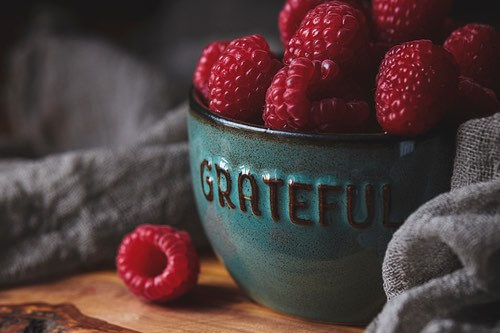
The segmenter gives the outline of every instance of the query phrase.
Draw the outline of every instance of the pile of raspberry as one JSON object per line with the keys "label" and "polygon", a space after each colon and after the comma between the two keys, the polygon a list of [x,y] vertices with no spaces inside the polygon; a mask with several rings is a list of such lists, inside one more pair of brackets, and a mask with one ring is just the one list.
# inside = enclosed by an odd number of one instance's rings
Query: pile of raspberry
{"label": "pile of raspberry", "polygon": [[500,36],[492,26],[481,24],[469,24],[461,26],[448,16],[453,0],[373,0],[369,3],[361,0],[287,0],[279,16],[278,24],[284,49],[284,58],[276,57],[262,35],[251,35],[231,41],[213,42],[204,49],[194,74],[193,82],[199,96],[212,112],[224,117],[279,130],[330,133],[357,133],[382,131],[391,134],[413,137],[424,134],[439,125],[455,126],[469,119],[487,116],[500,111],[500,105],[497,96],[500,90]]}

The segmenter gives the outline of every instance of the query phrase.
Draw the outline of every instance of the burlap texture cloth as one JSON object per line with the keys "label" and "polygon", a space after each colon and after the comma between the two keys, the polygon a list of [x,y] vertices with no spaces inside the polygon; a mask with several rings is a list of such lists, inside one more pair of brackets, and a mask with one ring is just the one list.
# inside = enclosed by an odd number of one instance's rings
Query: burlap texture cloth
{"label": "burlap texture cloth", "polygon": [[452,180],[452,190],[426,203],[407,219],[403,225],[395,234],[388,247],[383,264],[384,287],[389,301],[382,312],[367,329],[366,333],[419,332],[431,333],[446,332],[500,332],[500,112],[491,117],[469,121],[460,127],[457,137],[457,152]]}

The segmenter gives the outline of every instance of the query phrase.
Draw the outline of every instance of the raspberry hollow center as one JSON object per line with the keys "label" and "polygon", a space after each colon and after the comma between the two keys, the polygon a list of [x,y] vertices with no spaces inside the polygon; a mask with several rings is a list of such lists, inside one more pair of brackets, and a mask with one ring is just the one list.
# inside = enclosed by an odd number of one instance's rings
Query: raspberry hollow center
{"label": "raspberry hollow center", "polygon": [[168,260],[166,255],[157,247],[152,244],[145,242],[141,242],[139,241],[132,246],[129,251],[129,260],[130,269],[134,271],[138,275],[145,277],[150,278],[160,275],[164,271],[167,266]]}

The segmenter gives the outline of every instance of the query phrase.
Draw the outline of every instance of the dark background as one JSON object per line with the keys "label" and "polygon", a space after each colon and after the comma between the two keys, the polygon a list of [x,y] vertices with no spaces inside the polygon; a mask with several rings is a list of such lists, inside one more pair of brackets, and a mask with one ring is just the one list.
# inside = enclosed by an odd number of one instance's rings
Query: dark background
{"label": "dark background", "polygon": [[[5,60],[12,45],[34,28],[39,20],[49,20],[53,29],[62,35],[84,37],[104,40],[158,68],[176,82],[178,101],[181,101],[190,84],[192,71],[203,46],[211,40],[220,39],[230,39],[252,33],[260,33],[266,37],[275,51],[281,52],[277,27],[277,16],[285,1],[279,0],[213,0],[209,1],[191,0],[151,1],[128,0],[86,1],[42,0],[40,1],[17,1],[2,5],[0,12],[0,59],[1,63],[0,78],[1,83],[5,69]],[[487,0],[463,1],[455,0],[451,16],[461,22],[479,22],[490,23],[498,28],[498,20],[497,1]]]}

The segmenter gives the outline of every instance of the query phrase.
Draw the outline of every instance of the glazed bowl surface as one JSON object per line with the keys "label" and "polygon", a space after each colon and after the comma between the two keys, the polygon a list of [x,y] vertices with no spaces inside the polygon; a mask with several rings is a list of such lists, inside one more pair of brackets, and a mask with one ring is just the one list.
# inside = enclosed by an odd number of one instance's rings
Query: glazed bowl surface
{"label": "glazed bowl surface", "polygon": [[454,136],[446,132],[437,132],[419,138],[411,139],[381,134],[346,134],[330,135],[295,133],[271,130],[222,118],[209,112],[193,90],[190,95],[190,111],[188,117],[190,164],[197,207],[205,231],[216,253],[240,287],[255,301],[281,312],[309,319],[348,324],[365,324],[375,316],[386,301],[382,285],[381,266],[387,245],[393,234],[405,219],[422,204],[448,189],[454,153]]}

